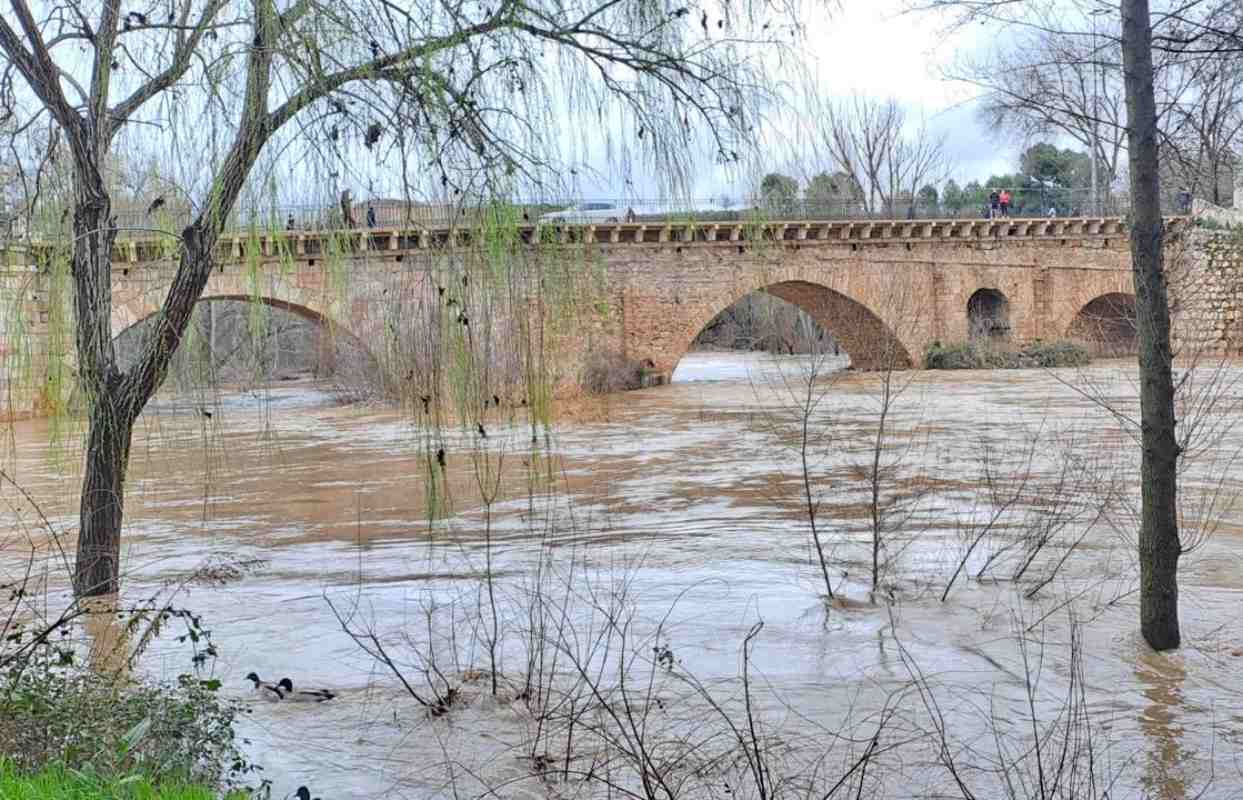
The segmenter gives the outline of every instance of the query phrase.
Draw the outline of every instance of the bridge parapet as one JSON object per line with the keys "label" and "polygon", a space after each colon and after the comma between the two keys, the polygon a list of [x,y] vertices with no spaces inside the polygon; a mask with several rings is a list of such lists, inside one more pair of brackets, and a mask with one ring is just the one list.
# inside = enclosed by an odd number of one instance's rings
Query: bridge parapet
{"label": "bridge parapet", "polygon": [[[513,232],[516,241],[528,245],[541,242],[551,245],[590,244],[734,244],[787,242],[812,244],[1016,240],[1083,239],[1116,238],[1126,233],[1125,219],[1118,217],[1092,218],[1046,218],[906,220],[742,221],[611,222],[554,226],[533,224],[518,226]],[[217,263],[239,262],[246,259],[309,258],[371,254],[381,257],[408,251],[437,250],[470,247],[479,243],[483,234],[475,226],[427,228],[380,228],[357,230],[256,232],[221,236],[216,245]],[[114,264],[129,265],[172,259],[176,253],[175,237],[119,240],[114,251]],[[36,242],[30,248],[37,261],[51,257],[56,244]],[[1189,217],[1169,217],[1166,223],[1174,228],[1188,223]]]}

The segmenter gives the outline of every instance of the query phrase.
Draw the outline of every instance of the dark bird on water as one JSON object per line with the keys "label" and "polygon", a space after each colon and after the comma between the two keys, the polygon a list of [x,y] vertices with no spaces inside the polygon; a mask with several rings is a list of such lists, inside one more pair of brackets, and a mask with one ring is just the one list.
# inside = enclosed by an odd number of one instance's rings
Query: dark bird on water
{"label": "dark bird on water", "polygon": [[465,326],[469,326],[469,319],[465,313],[459,313],[458,320],[459,323]]}
{"label": "dark bird on water", "polygon": [[295,690],[290,678],[286,677],[281,679],[276,686],[284,693],[284,699],[293,702],[314,702],[319,703],[331,700],[338,696],[334,692],[324,689],[303,689]]}
{"label": "dark bird on water", "polygon": [[295,793],[295,798],[298,800],[320,800],[320,798],[312,798],[309,789],[305,786],[299,786]]}
{"label": "dark bird on water", "polygon": [[254,691],[257,698],[269,702],[278,702],[286,698],[284,692],[278,685],[262,681],[254,671],[245,676],[247,680],[251,680],[254,685]]}
{"label": "dark bird on water", "polygon": [[481,438],[487,438],[487,433],[484,427],[481,423],[477,423],[477,430]]}
{"label": "dark bird on water", "polygon": [[463,274],[462,281],[463,286],[469,285],[468,284],[468,276]]}
{"label": "dark bird on water", "polygon": [[422,395],[420,399],[423,405],[423,413],[425,414],[429,413],[429,406],[431,397],[427,395]]}
{"label": "dark bird on water", "polygon": [[196,413],[207,419],[211,419],[213,416],[213,412],[203,407],[198,407],[200,408],[196,408]]}
{"label": "dark bird on water", "polygon": [[500,408],[500,402],[501,402],[498,395],[497,394],[493,394],[492,398],[494,403],[496,407]]}
{"label": "dark bird on water", "polygon": [[162,195],[155,198],[149,206],[147,210],[147,215],[149,216],[165,205],[165,199]]}
{"label": "dark bird on water", "polygon": [[436,455],[437,461],[439,466],[443,468],[446,466],[446,461],[445,452],[444,448],[439,448]]}
{"label": "dark bird on water", "polygon": [[525,222],[529,222],[530,220],[529,214],[525,209],[522,214],[522,217]]}
{"label": "dark bird on water", "polygon": [[443,286],[439,286],[438,288],[438,292],[439,296],[443,296],[445,292],[445,288]]}
{"label": "dark bird on water", "polygon": [[703,11],[701,18],[701,25],[705,32],[709,31],[708,30],[708,15],[706,11]]}
{"label": "dark bird on water", "polygon": [[339,140],[339,131],[338,127],[334,125],[330,130],[329,135],[330,139],[335,142]]}
{"label": "dark bird on water", "polygon": [[373,59],[379,59],[381,54],[380,48],[378,43],[375,39],[371,39],[369,43]]}
{"label": "dark bird on water", "polygon": [[66,221],[68,217],[70,212],[70,208],[65,208],[62,212],[62,214],[59,222],[63,225]]}
{"label": "dark bird on water", "polygon": [[377,122],[372,122],[368,127],[365,135],[364,144],[369,150],[378,142],[383,132],[382,126]]}

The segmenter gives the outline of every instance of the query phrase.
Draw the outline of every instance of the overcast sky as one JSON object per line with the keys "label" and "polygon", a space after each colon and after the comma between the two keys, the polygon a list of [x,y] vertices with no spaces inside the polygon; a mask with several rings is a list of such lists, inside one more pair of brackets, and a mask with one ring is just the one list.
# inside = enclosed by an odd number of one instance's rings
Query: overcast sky
{"label": "overcast sky", "polygon": [[[979,124],[973,90],[968,86],[943,80],[939,72],[958,52],[971,52],[989,45],[998,32],[995,28],[948,32],[942,18],[932,14],[902,14],[903,0],[847,0],[830,14],[820,3],[806,18],[806,59],[822,90],[827,95],[846,96],[856,92],[879,99],[894,97],[906,108],[910,120],[917,123],[922,115],[931,131],[947,134],[946,144],[953,163],[952,175],[961,182],[1014,171],[1023,142],[1008,142]],[[696,186],[696,194],[711,197],[737,183],[721,175],[705,175]]]}
{"label": "overcast sky", "polygon": [[[806,71],[813,76],[821,97],[843,97],[858,93],[879,100],[894,98],[903,106],[913,126],[922,121],[936,134],[944,133],[952,167],[949,173],[961,183],[1015,170],[1018,151],[1026,143],[1006,140],[984,129],[977,119],[977,105],[970,87],[942,80],[941,69],[960,53],[973,53],[991,45],[998,33],[994,27],[947,32],[944,18],[930,13],[902,14],[906,0],[842,0],[830,12],[826,0],[788,0],[803,5],[801,47]],[[805,147],[799,152],[799,169],[792,166],[790,142],[781,147],[775,140],[796,126],[789,117],[761,132],[756,149],[757,167],[743,176],[709,162],[695,168],[690,194],[697,198],[743,197],[754,191],[763,172],[777,170],[804,176],[832,164],[809,164]],[[585,152],[567,153],[571,162],[585,163],[599,171],[596,176],[573,181],[572,196],[583,198],[654,197],[666,193],[653,169],[638,166],[623,176],[608,167],[607,145],[596,129],[582,136]],[[337,188],[349,188],[357,198],[402,194],[400,171],[355,143],[340,166],[341,184],[332,183],[334,198]],[[290,169],[306,171],[306,167],[283,164],[272,169],[283,178],[275,184],[290,187],[280,203],[314,203],[320,199],[307,193],[307,184],[320,190],[331,185],[320,176],[289,182]],[[179,158],[169,165],[169,153],[156,152],[163,169],[193,192],[193,180],[205,178],[199,162],[193,158]],[[792,78],[789,101],[797,108],[802,87]],[[191,148],[206,145],[184,132]],[[140,129],[133,135],[141,141],[145,133]]]}

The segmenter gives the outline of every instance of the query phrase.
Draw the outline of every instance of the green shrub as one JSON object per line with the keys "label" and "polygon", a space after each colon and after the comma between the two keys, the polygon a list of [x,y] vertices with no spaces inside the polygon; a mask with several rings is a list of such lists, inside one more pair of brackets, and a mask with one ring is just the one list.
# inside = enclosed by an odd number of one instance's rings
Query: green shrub
{"label": "green shrub", "polygon": [[1083,346],[1071,341],[1060,340],[1051,342],[1036,341],[1013,350],[990,342],[977,341],[944,345],[937,341],[932,343],[925,355],[925,368],[930,369],[946,370],[961,369],[1006,369],[1072,367],[1087,365],[1091,360],[1089,352]]}
{"label": "green shrub", "polygon": [[1025,365],[1048,368],[1085,366],[1092,360],[1089,351],[1083,346],[1075,342],[1064,340],[1058,340],[1051,342],[1035,342],[1025,346],[1020,351],[1020,356],[1032,363]]}
{"label": "green shrub", "polygon": [[[154,784],[182,781],[222,789],[240,788],[257,769],[244,758],[235,739],[234,722],[246,707],[219,694],[220,682],[202,675],[217,652],[200,618],[185,609],[145,604],[131,609],[96,612],[104,625],[115,626],[122,640],[113,653],[91,649],[91,667],[79,663],[79,654],[84,652],[73,610],[53,622],[31,625],[14,622],[0,640],[0,759],[11,773],[29,776],[51,768],[93,776],[105,781],[139,777]],[[158,682],[131,678],[132,666],[151,642],[179,621],[185,630],[176,640],[186,643],[191,670],[172,681]],[[11,603],[21,596],[21,589],[10,598]]]}
{"label": "green shrub", "polygon": [[181,675],[175,683],[147,684],[111,677],[78,667],[46,664],[11,670],[0,679],[0,750],[15,768],[28,772],[54,764],[108,778],[138,773],[154,781],[178,779],[208,784],[239,785],[251,769],[236,746],[233,725],[241,706],[219,697],[217,681],[201,681],[191,675]]}

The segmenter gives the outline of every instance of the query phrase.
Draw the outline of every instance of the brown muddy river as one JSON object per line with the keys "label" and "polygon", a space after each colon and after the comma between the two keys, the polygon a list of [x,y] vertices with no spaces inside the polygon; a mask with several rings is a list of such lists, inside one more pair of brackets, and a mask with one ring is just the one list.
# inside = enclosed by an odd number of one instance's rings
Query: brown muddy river
{"label": "brown muddy river", "polygon": [[[408,413],[338,405],[316,387],[297,385],[210,397],[211,419],[195,413],[191,400],[165,399],[149,410],[134,443],[124,547],[125,599],[137,600],[207,564],[243,564],[221,584],[195,580],[177,600],[205,617],[221,653],[213,668],[230,693],[249,698],[247,672],[333,689],[342,695],[326,705],[255,704],[242,730],[278,798],[306,783],[321,797],[623,797],[642,786],[623,752],[636,746],[625,735],[603,744],[608,715],[641,706],[641,725],[620,727],[648,740],[680,797],[747,797],[746,754],[721,713],[745,729],[742,646],[761,620],[746,661],[757,726],[780,796],[801,796],[815,774],[842,776],[872,747],[868,768],[845,779],[843,797],[962,797],[948,761],[975,796],[1062,797],[1243,797],[1243,506],[1239,506],[1243,367],[1198,373],[1187,385],[1220,398],[1185,410],[1199,420],[1182,480],[1184,535],[1197,545],[1181,561],[1183,648],[1170,655],[1153,655],[1139,637],[1134,542],[1138,463],[1128,420],[1135,412],[1134,368],[1122,362],[1057,372],[919,373],[897,376],[879,463],[874,460],[881,395],[879,375],[846,374],[815,384],[807,448],[800,446],[805,360],[695,353],[683,360],[673,384],[610,398],[594,421],[561,422],[550,437],[552,460],[532,450],[530,429],[493,419],[485,441],[471,431],[428,432]],[[50,445],[48,423],[18,423],[6,461],[60,527],[73,530],[77,483],[73,455]],[[431,715],[344,632],[329,602],[358,630],[372,630],[415,689],[429,696],[440,672],[460,693],[449,714]],[[573,728],[537,720],[522,692],[535,672],[550,692],[592,709]],[[165,679],[185,670],[185,650],[167,641],[145,656],[144,670]],[[1051,787],[1056,765],[1092,747],[1095,795],[1080,774]],[[809,482],[835,600],[829,605],[806,514]],[[873,522],[882,534],[880,589],[871,592]],[[0,550],[0,570],[16,570],[22,552]],[[437,476],[430,442],[447,450],[443,479]],[[491,650],[498,661],[498,696],[490,694]],[[483,574],[492,562],[495,623]],[[619,664],[625,665],[630,695],[617,695]],[[593,705],[584,675],[609,699]],[[537,615],[545,646],[531,645]],[[718,700],[716,714],[695,686]],[[429,524],[429,505],[446,510]]]}

